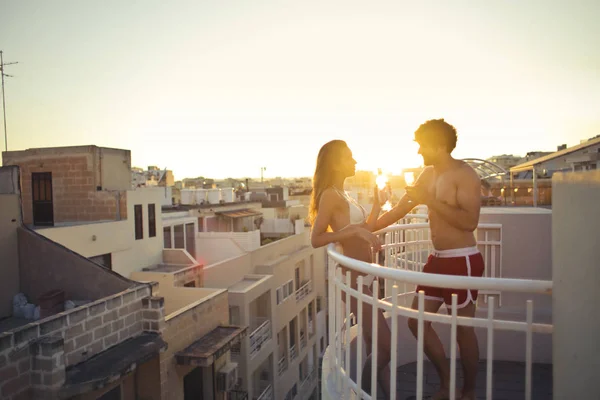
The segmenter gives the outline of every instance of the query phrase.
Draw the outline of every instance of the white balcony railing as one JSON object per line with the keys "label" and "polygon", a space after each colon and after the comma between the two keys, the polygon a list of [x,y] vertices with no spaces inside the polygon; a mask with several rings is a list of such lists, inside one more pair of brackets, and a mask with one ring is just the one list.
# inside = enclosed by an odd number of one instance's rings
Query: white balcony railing
{"label": "white balcony railing", "polygon": [[296,301],[300,301],[306,297],[312,290],[312,280],[309,280],[301,285],[296,292]]}
{"label": "white balcony railing", "polygon": [[301,332],[300,337],[300,351],[302,351],[307,345],[306,335],[303,333],[305,332]]}
{"label": "white balcony railing", "polygon": [[273,400],[273,394],[272,385],[267,382],[260,382],[260,383],[257,388],[258,390],[259,388],[260,394],[256,397],[253,398],[256,400]]}
{"label": "white balcony railing", "polygon": [[291,361],[295,360],[298,356],[297,347],[296,345],[292,345],[289,349],[290,355],[290,359]]}
{"label": "white balcony railing", "polygon": [[278,362],[278,375],[281,376],[287,369],[287,361],[285,356],[284,356],[280,358]]}
{"label": "white balcony railing", "polygon": [[[300,391],[298,392],[302,393],[306,392],[312,387],[316,380],[316,369],[313,367],[310,371],[304,378],[300,386]],[[310,395],[312,391],[307,393]]]}
{"label": "white balcony railing", "polygon": [[[518,358],[525,363],[524,397],[531,400],[532,386],[532,361],[542,352],[551,355],[551,340],[546,340],[554,331],[551,323],[534,322],[533,296],[545,302],[545,296],[552,293],[552,281],[502,278],[502,226],[497,224],[480,224],[477,230],[478,246],[485,260],[485,272],[483,278],[423,273],[422,269],[432,248],[428,223],[395,224],[379,232],[384,238],[385,267],[356,260],[338,253],[333,245],[328,246],[328,257],[337,264],[347,268],[344,276],[340,267],[329,271],[329,346],[326,352],[323,367],[323,398],[348,398],[377,399],[377,380],[377,312],[372,313],[373,321],[363,321],[363,303],[369,304],[385,312],[389,319],[392,340],[390,352],[391,398],[396,399],[397,367],[416,361],[416,376],[414,387],[417,399],[423,399],[424,374],[423,337],[425,321],[435,322],[439,328],[441,341],[450,349],[450,399],[456,399],[456,340],[458,326],[473,326],[479,336],[481,359],[485,359],[486,397],[491,400],[494,349],[511,352],[511,358]],[[417,294],[418,306],[414,311],[411,307],[416,285],[435,287],[479,290],[487,304],[481,305],[473,318],[457,316],[457,294],[452,294],[452,305],[447,314],[425,312],[425,298],[422,290]],[[371,394],[362,389],[361,374],[364,358],[363,350],[372,354]],[[376,277],[371,288],[373,294],[366,294],[362,275],[351,285],[351,270]],[[490,294],[501,294],[512,296],[510,310],[496,309],[496,297]],[[367,350],[362,343],[364,326],[372,327],[372,342]],[[356,326],[351,326],[351,311],[348,296],[357,299]],[[416,342],[405,324],[409,318],[417,320],[417,338]],[[385,297],[381,300],[378,295],[380,282],[384,285]],[[543,310],[536,316],[548,322],[547,314]],[[532,351],[533,333],[536,333],[536,355]],[[517,332],[523,332],[523,342],[514,339]],[[503,359],[509,355],[499,353],[497,357]],[[342,292],[347,300],[342,302]]]}
{"label": "white balcony railing", "polygon": [[249,336],[250,348],[250,357],[253,358],[257,355],[261,348],[264,343],[271,339],[272,335],[271,324],[270,320],[267,318],[256,318],[253,324],[256,328],[251,332]]}

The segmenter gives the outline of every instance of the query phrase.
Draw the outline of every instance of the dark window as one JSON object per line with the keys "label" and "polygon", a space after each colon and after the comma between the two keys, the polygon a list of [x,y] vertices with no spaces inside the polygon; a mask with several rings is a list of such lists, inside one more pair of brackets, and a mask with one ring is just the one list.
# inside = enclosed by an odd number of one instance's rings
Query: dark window
{"label": "dark window", "polygon": [[171,227],[164,227],[163,229],[164,243],[164,247],[165,249],[169,249],[172,248],[171,237]]}
{"label": "dark window", "polygon": [[92,257],[88,258],[92,261],[103,266],[104,267],[112,270],[112,257],[111,253],[107,253],[109,254],[105,254]]}
{"label": "dark window", "polygon": [[97,400],[121,400],[121,386],[119,385],[98,398]]}
{"label": "dark window", "polygon": [[155,208],[155,204],[148,204],[148,211],[149,231],[149,237],[155,237],[156,235],[156,223]]}
{"label": "dark window", "polygon": [[176,225],[172,228],[174,228],[174,248],[180,249],[184,249],[185,247],[184,230],[184,226],[185,225],[181,224],[180,225]]}
{"label": "dark window", "polygon": [[134,207],[135,221],[135,239],[138,240],[143,239],[143,212],[142,205],[135,205]]}
{"label": "dark window", "polygon": [[196,282],[193,280],[189,282],[184,284],[184,287],[196,287]]}
{"label": "dark window", "polygon": [[186,249],[190,255],[194,258],[196,258],[195,247],[195,228],[194,224],[185,224],[186,245]]}
{"label": "dark window", "polygon": [[53,213],[53,199],[52,176],[52,172],[44,172],[42,173],[32,173],[32,197],[33,219],[34,225],[39,226],[54,226]]}

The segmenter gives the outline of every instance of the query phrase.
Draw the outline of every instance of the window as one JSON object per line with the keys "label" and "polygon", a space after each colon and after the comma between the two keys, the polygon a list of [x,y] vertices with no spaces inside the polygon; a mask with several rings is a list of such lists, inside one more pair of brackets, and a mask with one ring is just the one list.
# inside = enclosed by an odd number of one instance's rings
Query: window
{"label": "window", "polygon": [[325,349],[324,342],[324,337],[321,337],[320,340],[320,351],[321,355],[323,353]]}
{"label": "window", "polygon": [[164,247],[165,249],[169,249],[172,248],[171,235],[171,227],[164,227],[163,230]]}
{"label": "window", "polygon": [[111,253],[107,253],[107,254],[100,255],[88,258],[92,261],[108,269],[112,269],[112,257]]}
{"label": "window", "polygon": [[135,229],[135,239],[138,240],[143,239],[143,214],[142,205],[135,205],[134,207]]}
{"label": "window", "polygon": [[149,237],[156,237],[156,221],[155,208],[155,204],[148,204],[148,212],[149,232]]}
{"label": "window", "polygon": [[185,249],[184,228],[184,227],[181,223],[180,225],[176,225],[172,228],[174,228],[174,248],[183,249]]}
{"label": "window", "polygon": [[196,282],[197,281],[193,280],[191,281],[190,281],[184,284],[184,287],[196,287]]}

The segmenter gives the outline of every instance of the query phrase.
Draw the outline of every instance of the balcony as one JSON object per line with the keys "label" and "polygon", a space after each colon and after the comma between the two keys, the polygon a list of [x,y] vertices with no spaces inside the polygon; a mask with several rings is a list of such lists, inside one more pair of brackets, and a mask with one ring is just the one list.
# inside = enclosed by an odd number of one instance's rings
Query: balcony
{"label": "balcony", "polygon": [[286,356],[285,358],[285,355],[279,359],[278,364],[278,375],[280,376],[286,371],[288,366]]}
{"label": "balcony", "polygon": [[[334,245],[328,248],[328,257],[339,265],[378,278],[373,281],[373,295],[364,293],[363,278],[359,277],[358,286],[350,285],[350,271],[343,277],[341,268],[329,270],[329,345],[324,356],[322,393],[324,399],[353,398],[378,399],[377,371],[374,367],[371,374],[373,393],[363,391],[361,371],[367,354],[373,352],[373,367],[376,363],[377,335],[368,350],[362,338],[363,326],[372,322],[363,321],[361,303],[368,303],[384,311],[393,339],[391,345],[391,399],[404,398],[413,394],[417,400],[432,394],[438,387],[429,380],[436,379],[433,367],[423,355],[423,329],[426,321],[432,322],[450,358],[451,377],[450,399],[456,398],[461,372],[457,366],[458,353],[456,343],[458,326],[473,326],[478,337],[480,360],[477,388],[477,398],[543,398],[552,398],[552,335],[555,328],[552,324],[550,295],[554,284],[549,280],[515,279],[504,276],[523,276],[522,266],[503,264],[504,246],[501,224],[480,224],[476,232],[478,247],[485,260],[485,271],[482,278],[421,273],[432,246],[428,224],[416,223],[393,225],[380,232],[384,238],[385,268],[346,257],[336,251]],[[448,308],[448,314],[425,312],[425,298],[422,290],[417,294],[418,306],[416,310],[411,309],[416,285],[479,290],[478,307],[474,318],[456,316],[456,307]],[[358,299],[358,316],[351,315],[349,301],[341,302],[342,293]],[[407,327],[408,318],[417,320],[418,331],[416,340]],[[522,246],[522,242],[512,239],[510,246]],[[384,298],[377,296],[381,284],[385,294]],[[543,250],[535,249],[536,255],[543,258]],[[456,305],[458,296],[454,294],[451,302]],[[548,276],[537,269],[539,276]],[[500,397],[509,390],[509,397]],[[516,378],[518,385],[508,381]],[[350,324],[355,317],[358,323]],[[520,252],[519,257],[529,257]]]}
{"label": "balcony", "polygon": [[272,386],[269,382],[261,381],[257,388],[260,394],[258,396],[254,397],[254,400],[273,400],[273,390]]}
{"label": "balcony", "polygon": [[305,298],[312,290],[312,282],[313,281],[309,280],[304,282],[303,283],[298,289],[296,292],[296,301],[299,302]]}
{"label": "balcony", "polygon": [[270,320],[267,318],[256,318],[251,326],[256,327],[249,336],[250,348],[250,359],[254,358],[258,353],[264,343],[271,339],[272,335],[271,324]]}
{"label": "balcony", "polygon": [[303,331],[302,333],[301,331],[300,336],[300,351],[303,351],[305,347],[306,349],[307,343],[307,341],[306,336]]}
{"label": "balcony", "polygon": [[306,375],[301,383],[299,393],[301,393],[303,397],[301,398],[308,398],[312,394],[313,390],[311,390],[316,382],[317,373],[316,375],[316,369],[313,367],[307,375]]}
{"label": "balcony", "polygon": [[289,349],[290,356],[290,360],[293,361],[298,357],[297,347],[296,345],[292,345]]}

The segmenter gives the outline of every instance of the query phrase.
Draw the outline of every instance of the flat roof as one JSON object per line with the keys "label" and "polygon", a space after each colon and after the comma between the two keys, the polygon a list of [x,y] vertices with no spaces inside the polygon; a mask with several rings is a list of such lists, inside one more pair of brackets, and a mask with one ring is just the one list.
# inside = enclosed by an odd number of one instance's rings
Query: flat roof
{"label": "flat roof", "polygon": [[510,172],[519,172],[523,170],[531,169],[532,166],[566,155],[573,152],[584,149],[590,146],[600,143],[600,136],[579,144],[550,154],[542,157],[537,158],[532,160],[515,166],[510,168]]}
{"label": "flat roof", "polygon": [[231,348],[231,346],[240,340],[246,333],[247,327],[233,326],[219,326],[200,339],[196,341],[183,350],[176,353],[175,357],[178,365],[182,365],[201,366],[206,367],[212,365],[214,361]]}
{"label": "flat roof", "polygon": [[228,288],[228,292],[236,292],[241,293],[246,292],[260,284],[270,278],[270,275],[258,275],[254,276],[246,276],[241,280],[237,282]]}
{"label": "flat roof", "polygon": [[166,348],[167,344],[158,334],[145,332],[136,337],[124,341],[77,365],[67,368],[65,382],[61,390],[61,395],[70,396],[90,392],[103,387],[117,379],[129,373],[139,365],[158,355],[160,351]]}

